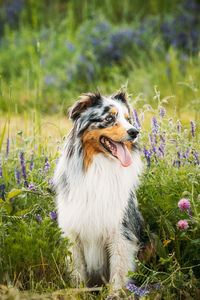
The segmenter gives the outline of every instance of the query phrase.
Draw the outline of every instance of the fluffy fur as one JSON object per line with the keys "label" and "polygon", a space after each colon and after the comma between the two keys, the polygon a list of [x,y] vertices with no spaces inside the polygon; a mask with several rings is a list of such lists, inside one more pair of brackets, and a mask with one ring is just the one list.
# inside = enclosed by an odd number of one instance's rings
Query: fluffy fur
{"label": "fluffy fur", "polygon": [[135,190],[139,182],[138,177],[142,170],[142,165],[136,141],[137,132],[131,123],[131,113],[125,93],[121,92],[109,97],[103,97],[99,94],[84,94],[71,110],[71,118],[74,123],[72,130],[69,134],[62,154],[56,167],[54,178],[57,195],[57,201],[58,223],[65,236],[69,236],[74,243],[73,250],[74,273],[76,277],[84,281],[90,286],[108,282],[112,283],[116,289],[122,288],[127,282],[127,274],[129,270],[134,270],[134,257],[136,256],[141,235],[143,222],[138,207]]}

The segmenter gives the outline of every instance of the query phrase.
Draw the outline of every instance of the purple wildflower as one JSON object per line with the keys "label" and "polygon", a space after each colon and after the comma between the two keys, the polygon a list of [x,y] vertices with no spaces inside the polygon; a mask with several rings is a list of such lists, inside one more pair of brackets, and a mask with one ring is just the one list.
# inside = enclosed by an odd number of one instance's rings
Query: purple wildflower
{"label": "purple wildflower", "polygon": [[48,183],[52,189],[54,187],[53,178],[50,178],[48,181]]}
{"label": "purple wildflower", "polygon": [[28,184],[26,178],[26,173],[25,162],[24,153],[22,152],[20,152],[19,155],[22,172],[22,175],[24,179],[24,185],[28,187]]}
{"label": "purple wildflower", "polygon": [[147,166],[150,167],[151,161],[151,152],[146,149],[145,145],[144,144],[144,148],[143,152],[147,161]]}
{"label": "purple wildflower", "polygon": [[139,296],[147,296],[145,295],[149,294],[150,289],[151,289],[148,285],[143,288],[139,287],[138,288],[135,284],[131,283],[128,283],[126,287],[128,290],[135,294]]}
{"label": "purple wildflower", "polygon": [[49,171],[50,166],[47,156],[45,159],[45,167],[44,172],[46,175]]}
{"label": "purple wildflower", "polygon": [[36,191],[37,190],[34,184],[32,183],[30,183],[28,187],[29,190]]}
{"label": "purple wildflower", "polygon": [[191,122],[191,130],[192,128],[191,133],[194,138],[195,136],[196,126],[195,122],[191,121],[190,124]]}
{"label": "purple wildflower", "polygon": [[189,160],[190,149],[189,148],[186,152],[186,159]]}
{"label": "purple wildflower", "polygon": [[55,211],[53,211],[49,213],[50,218],[54,221],[56,221],[57,217],[57,215]]}
{"label": "purple wildflower", "polygon": [[1,155],[0,156],[0,179],[3,175],[2,168]]}
{"label": "purple wildflower", "polygon": [[164,136],[160,134],[160,139],[162,142],[163,143],[167,142],[166,141]]}
{"label": "purple wildflower", "polygon": [[181,125],[180,121],[178,121],[177,128],[178,133],[181,134]]}
{"label": "purple wildflower", "polygon": [[155,117],[153,115],[151,124],[152,126],[152,132],[156,134],[158,133],[159,129],[158,123]]}
{"label": "purple wildflower", "polygon": [[35,216],[40,224],[41,224],[42,220],[41,216],[39,215],[41,214],[39,214],[35,215]]}
{"label": "purple wildflower", "polygon": [[173,162],[173,166],[176,166],[177,165],[179,169],[181,165],[181,161],[179,160],[174,160]]}
{"label": "purple wildflower", "polygon": [[34,157],[32,153],[31,157],[30,166],[29,165],[29,169],[31,172],[34,166]]}
{"label": "purple wildflower", "polygon": [[24,214],[23,215],[22,213],[21,218],[24,222]]}
{"label": "purple wildflower", "polygon": [[200,163],[199,158],[199,154],[197,150],[193,149],[192,148],[191,154],[192,153],[193,158],[194,156],[194,165],[199,165]]}
{"label": "purple wildflower", "polygon": [[9,155],[10,151],[10,140],[8,137],[7,140],[6,151],[7,157]]}
{"label": "purple wildflower", "polygon": [[15,171],[15,177],[18,184],[19,186],[20,184],[20,173],[18,169],[18,165]]}
{"label": "purple wildflower", "polygon": [[185,220],[180,220],[177,225],[177,228],[182,231],[188,229],[189,226],[187,221]]}
{"label": "purple wildflower", "polygon": [[189,200],[184,198],[182,199],[178,202],[178,205],[179,209],[184,210],[188,210],[190,207],[191,206]]}
{"label": "purple wildflower", "polygon": [[165,152],[164,154],[165,149],[165,145],[163,144],[161,144],[158,148],[158,153],[159,157],[164,157],[164,156]]}
{"label": "purple wildflower", "polygon": [[165,108],[161,106],[160,109],[160,117],[163,119],[166,113],[166,112]]}
{"label": "purple wildflower", "polygon": [[4,201],[5,199],[5,184],[1,184],[0,187],[0,196]]}
{"label": "purple wildflower", "polygon": [[140,131],[141,129],[141,124],[140,124],[137,112],[137,111],[134,107],[133,111],[134,121],[134,125],[136,129]]}

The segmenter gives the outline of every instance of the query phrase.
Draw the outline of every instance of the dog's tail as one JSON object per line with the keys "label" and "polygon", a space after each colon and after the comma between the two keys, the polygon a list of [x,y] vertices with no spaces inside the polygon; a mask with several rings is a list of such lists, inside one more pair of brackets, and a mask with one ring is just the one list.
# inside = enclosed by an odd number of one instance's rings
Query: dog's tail
{"label": "dog's tail", "polygon": [[157,251],[155,239],[155,235],[152,233],[151,232],[149,239],[150,240],[145,243],[144,241],[144,246],[141,247],[138,253],[138,258],[140,262],[144,264],[148,264],[153,256],[155,255]]}

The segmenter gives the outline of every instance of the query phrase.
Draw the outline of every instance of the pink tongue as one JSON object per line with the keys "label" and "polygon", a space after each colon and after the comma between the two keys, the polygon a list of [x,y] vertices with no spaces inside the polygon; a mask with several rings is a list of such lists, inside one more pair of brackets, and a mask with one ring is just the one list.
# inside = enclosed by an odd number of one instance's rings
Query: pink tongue
{"label": "pink tongue", "polygon": [[125,144],[114,142],[112,140],[112,143],[114,143],[117,149],[115,155],[120,161],[123,167],[128,167],[132,162],[132,158],[130,153],[127,148]]}

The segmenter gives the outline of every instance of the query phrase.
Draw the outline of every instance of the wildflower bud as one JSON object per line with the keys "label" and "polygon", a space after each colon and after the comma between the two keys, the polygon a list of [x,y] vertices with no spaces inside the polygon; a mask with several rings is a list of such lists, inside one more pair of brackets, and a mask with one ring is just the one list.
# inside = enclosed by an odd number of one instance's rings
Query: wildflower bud
{"label": "wildflower bud", "polygon": [[54,221],[56,221],[57,217],[57,215],[55,211],[53,211],[49,213],[50,218]]}
{"label": "wildflower bud", "polygon": [[47,174],[49,172],[50,164],[47,157],[45,159],[45,165],[44,174]]}
{"label": "wildflower bud", "polygon": [[18,185],[20,185],[20,173],[18,169],[18,165],[15,171],[15,177]]}
{"label": "wildflower bud", "polygon": [[134,121],[134,125],[136,129],[140,131],[141,129],[141,124],[140,124],[137,112],[137,111],[134,107],[133,111]]}
{"label": "wildflower bud", "polygon": [[3,175],[2,168],[1,158],[1,154],[0,156],[0,179]]}
{"label": "wildflower bud", "polygon": [[188,210],[190,208],[190,204],[189,200],[188,200],[184,198],[182,199],[178,202],[178,207],[182,210]]}
{"label": "wildflower bud", "polygon": [[160,117],[163,119],[166,113],[165,108],[161,106],[160,109]]}
{"label": "wildflower bud", "polygon": [[191,130],[192,128],[191,133],[194,138],[195,136],[196,125],[195,122],[191,121],[190,124],[191,122]]}
{"label": "wildflower bud", "polygon": [[178,121],[177,128],[178,133],[181,134],[181,125],[180,121]]}
{"label": "wildflower bud", "polygon": [[187,221],[185,220],[180,220],[177,225],[177,228],[182,231],[188,229],[189,226]]}
{"label": "wildflower bud", "polygon": [[41,216],[39,215],[41,214],[39,214],[35,215],[35,216],[40,224],[41,224],[42,220]]}
{"label": "wildflower bud", "polygon": [[8,137],[7,140],[6,151],[7,157],[9,155],[10,151],[10,140]]}
{"label": "wildflower bud", "polygon": [[157,134],[159,130],[159,126],[157,121],[155,117],[153,116],[151,121],[152,131],[153,133]]}

